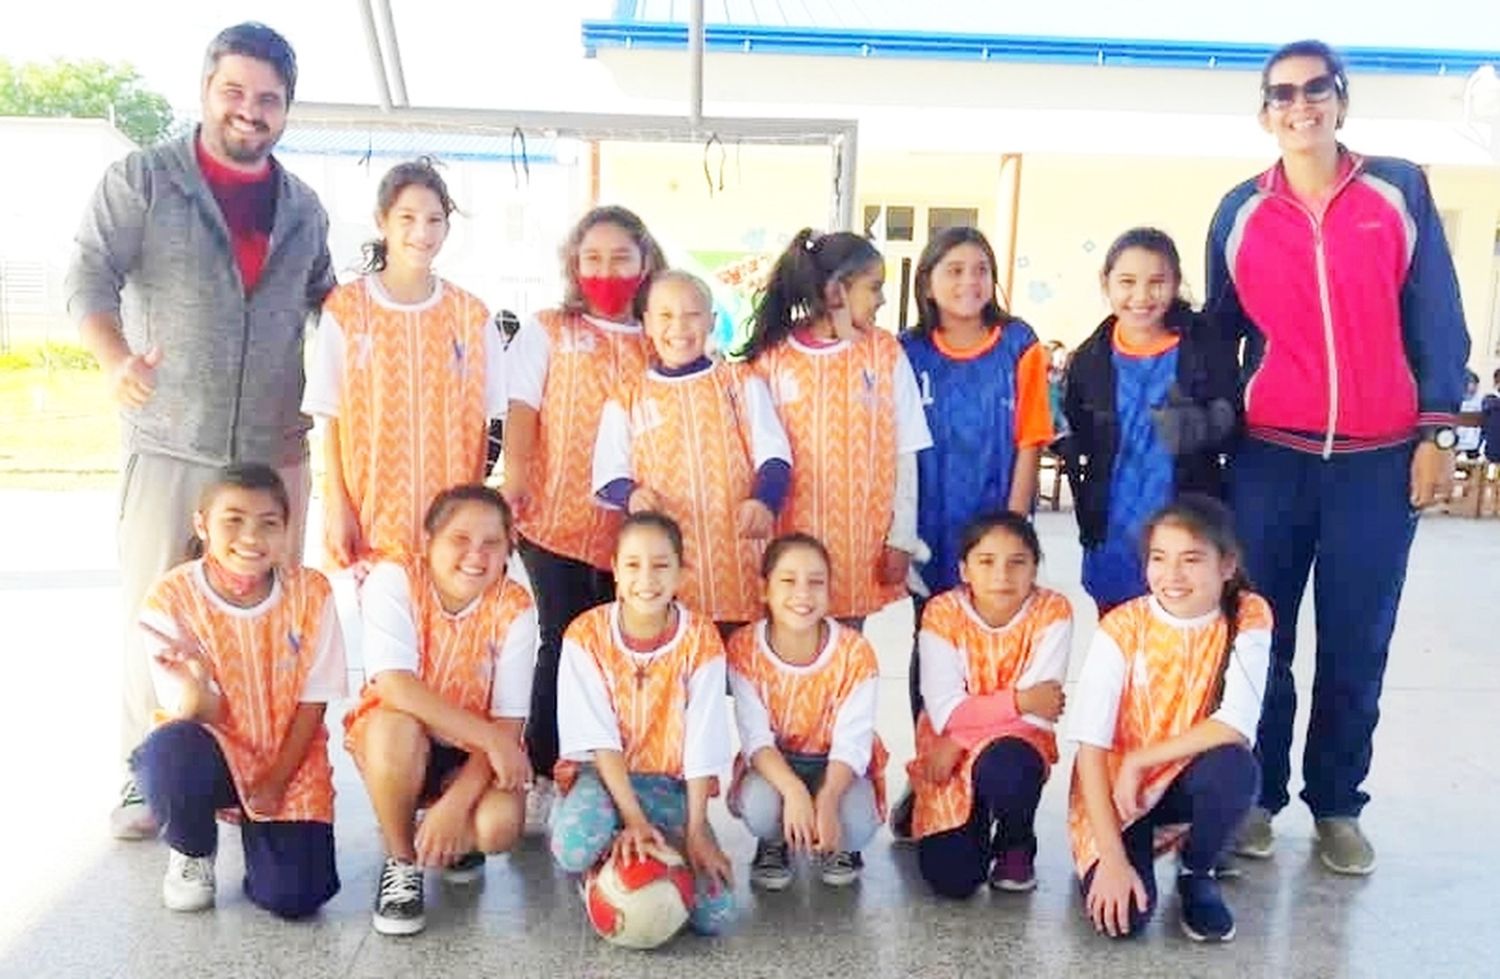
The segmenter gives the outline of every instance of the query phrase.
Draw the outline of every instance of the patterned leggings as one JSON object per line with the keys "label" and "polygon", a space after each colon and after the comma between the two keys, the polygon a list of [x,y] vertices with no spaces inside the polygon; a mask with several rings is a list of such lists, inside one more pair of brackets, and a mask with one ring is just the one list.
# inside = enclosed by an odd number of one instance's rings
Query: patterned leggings
{"label": "patterned leggings", "polygon": [[[585,767],[568,793],[558,804],[551,837],[551,850],[558,865],[569,873],[583,874],[606,855],[621,826],[616,805],[594,768]],[[630,774],[631,785],[647,818],[671,839],[680,842],[686,825],[687,809],[686,785],[681,781],[667,776]],[[707,879],[699,876],[696,881],[696,901],[689,923],[695,932],[705,935],[716,935],[725,930],[734,914],[734,899],[730,888],[720,886],[716,894],[710,892]]]}

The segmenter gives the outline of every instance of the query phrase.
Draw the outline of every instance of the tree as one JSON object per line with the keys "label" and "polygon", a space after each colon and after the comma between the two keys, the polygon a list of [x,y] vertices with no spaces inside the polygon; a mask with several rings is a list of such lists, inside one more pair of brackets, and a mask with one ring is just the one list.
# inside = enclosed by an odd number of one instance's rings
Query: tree
{"label": "tree", "polygon": [[173,120],[171,107],[166,98],[142,86],[140,74],[128,64],[111,65],[99,60],[69,61],[59,59],[49,64],[29,63],[17,66],[0,57],[0,115],[99,118],[112,119],[116,126],[139,145],[146,146],[158,141],[170,131]]}

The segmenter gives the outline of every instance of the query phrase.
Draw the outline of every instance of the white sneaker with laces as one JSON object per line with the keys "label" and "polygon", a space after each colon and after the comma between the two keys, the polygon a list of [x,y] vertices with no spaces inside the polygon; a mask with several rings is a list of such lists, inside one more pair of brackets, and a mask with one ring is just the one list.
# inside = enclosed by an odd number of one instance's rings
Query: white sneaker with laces
{"label": "white sneaker with laces", "polygon": [[552,812],[555,800],[555,787],[552,779],[537,777],[526,798],[524,833],[533,836],[544,835],[549,831]]}
{"label": "white sneaker with laces", "polygon": [[122,787],[118,804],[110,814],[110,829],[113,837],[122,840],[144,840],[156,838],[159,828],[134,777],[128,779]]}
{"label": "white sneaker with laces", "polygon": [[180,912],[193,912],[206,910],[215,904],[215,877],[214,856],[192,857],[170,848],[168,866],[163,882],[163,902],[168,909]]}

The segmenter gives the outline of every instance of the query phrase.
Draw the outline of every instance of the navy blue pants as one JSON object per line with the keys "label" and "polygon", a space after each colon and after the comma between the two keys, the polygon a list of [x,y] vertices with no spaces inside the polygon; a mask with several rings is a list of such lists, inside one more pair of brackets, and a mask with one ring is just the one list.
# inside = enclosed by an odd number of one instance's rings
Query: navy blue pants
{"label": "navy blue pants", "polygon": [[1316,624],[1315,671],[1303,764],[1302,798],[1316,817],[1357,816],[1369,797],[1360,788],[1369,771],[1383,679],[1417,517],[1409,503],[1412,445],[1335,456],[1329,459],[1247,439],[1233,463],[1232,494],[1238,532],[1253,587],[1270,603],[1275,617],[1270,672],[1257,741],[1263,773],[1259,803],[1274,813],[1289,803],[1290,754],[1297,697],[1292,671],[1299,609],[1311,571]]}
{"label": "navy blue pants", "polygon": [[[200,723],[178,720],[154,730],[133,754],[131,761],[139,785],[170,847],[190,857],[204,857],[216,853],[218,838],[216,811],[241,806],[223,753],[213,735]],[[245,866],[244,893],[253,903],[280,917],[294,919],[311,915],[339,891],[332,824],[310,821],[260,822],[243,819],[240,824]]]}
{"label": "navy blue pants", "polygon": [[[1260,776],[1253,752],[1239,745],[1222,745],[1200,754],[1179,774],[1153,809],[1124,830],[1122,839],[1126,854],[1147,892],[1147,908],[1131,907],[1127,937],[1138,934],[1146,925],[1157,906],[1157,888],[1154,867],[1154,830],[1162,825],[1189,824],[1188,834],[1181,851],[1181,868],[1197,875],[1212,872],[1253,804]],[[1081,884],[1084,897],[1089,893],[1097,866],[1090,867]]]}
{"label": "navy blue pants", "polygon": [[920,839],[917,845],[919,871],[935,892],[944,897],[962,899],[971,896],[987,879],[991,859],[1006,851],[1024,849],[1035,855],[1034,817],[1047,772],[1047,764],[1034,747],[1019,738],[1001,738],[984,749],[973,766],[974,805],[967,825]]}

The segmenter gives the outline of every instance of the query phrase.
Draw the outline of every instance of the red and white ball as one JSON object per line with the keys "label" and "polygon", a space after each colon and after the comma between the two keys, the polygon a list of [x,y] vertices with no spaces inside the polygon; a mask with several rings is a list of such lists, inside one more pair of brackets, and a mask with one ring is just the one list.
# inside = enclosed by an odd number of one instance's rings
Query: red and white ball
{"label": "red and white ball", "polygon": [[683,928],[694,905],[694,882],[691,870],[681,855],[669,847],[652,847],[645,858],[621,862],[612,855],[587,875],[583,892],[588,919],[600,936],[613,944],[634,949],[653,949],[670,940]]}

